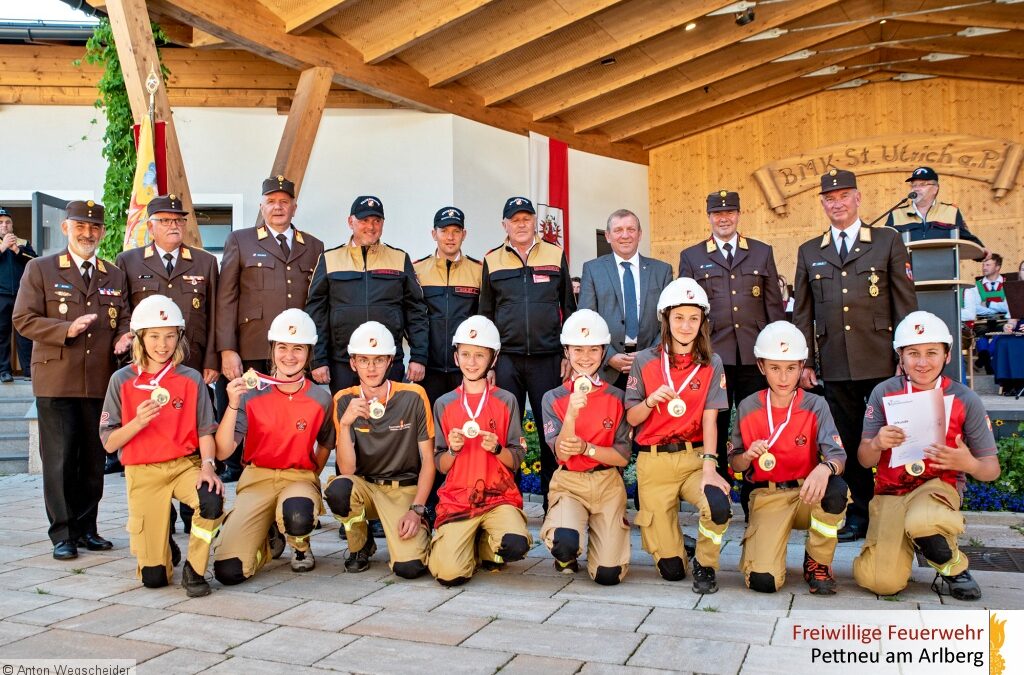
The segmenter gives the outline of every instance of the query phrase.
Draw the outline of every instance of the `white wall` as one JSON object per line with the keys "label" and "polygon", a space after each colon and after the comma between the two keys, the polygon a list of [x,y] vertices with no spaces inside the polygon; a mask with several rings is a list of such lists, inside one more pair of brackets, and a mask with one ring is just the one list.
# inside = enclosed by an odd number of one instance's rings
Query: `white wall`
{"label": "white wall", "polygon": [[[430,235],[433,214],[438,208],[452,203],[466,211],[468,224],[467,253],[478,258],[502,240],[501,208],[506,197],[529,193],[528,138],[449,115],[400,110],[327,110],[324,115],[300,194],[296,224],[334,246],[348,240],[346,217],[355,195],[374,194],[384,202],[386,217],[384,240],[418,258],[434,250]],[[0,201],[27,201],[35,190],[66,198],[102,198],[105,163],[100,154],[103,130],[102,111],[87,107],[33,106],[0,106],[0,167]],[[257,216],[260,184],[269,173],[286,118],[266,109],[179,108],[174,114],[194,202],[204,203],[214,196],[217,201],[242,204],[234,227],[252,226]],[[572,271],[579,274],[583,263],[594,255],[594,229],[603,228],[607,214],[618,208],[633,209],[647,226],[647,167],[573,151],[570,155],[570,220]]]}

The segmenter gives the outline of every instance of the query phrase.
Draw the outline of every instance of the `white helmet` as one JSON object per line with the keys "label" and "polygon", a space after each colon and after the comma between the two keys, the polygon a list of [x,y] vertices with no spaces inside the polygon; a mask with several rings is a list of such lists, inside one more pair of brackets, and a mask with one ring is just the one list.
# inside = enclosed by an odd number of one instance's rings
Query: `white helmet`
{"label": "white helmet", "polygon": [[474,315],[464,320],[457,328],[453,337],[452,345],[466,344],[488,348],[492,350],[497,354],[501,347],[500,334],[494,323],[486,317],[481,315]]}
{"label": "white helmet", "polygon": [[940,318],[930,312],[922,311],[915,311],[910,313],[900,322],[895,331],[893,345],[897,351],[906,346],[929,343],[944,343],[951,348],[953,339],[948,327]]}
{"label": "white helmet", "polygon": [[609,345],[611,340],[609,329],[605,320],[595,311],[588,309],[580,309],[567,318],[563,325],[560,338],[562,344],[566,346],[578,346]]}
{"label": "white helmet", "polygon": [[180,309],[170,298],[162,295],[153,295],[145,298],[136,305],[132,313],[130,321],[130,330],[136,332],[142,329],[168,327],[184,328],[185,322]]}
{"label": "white helmet", "polygon": [[369,321],[357,327],[350,336],[348,351],[350,356],[359,355],[387,355],[394,356],[397,350],[393,336],[385,326],[375,321]]}
{"label": "white helmet", "polygon": [[759,333],[754,346],[755,358],[785,361],[795,361],[806,360],[808,356],[808,348],[804,334],[792,323],[785,321],[777,321],[769,324]]}
{"label": "white helmet", "polygon": [[292,308],[282,312],[273,320],[268,331],[268,341],[296,344],[316,345],[317,335],[316,327],[312,319],[302,309]]}
{"label": "white helmet", "polygon": [[664,310],[670,308],[682,305],[689,305],[701,307],[706,315],[710,310],[710,305],[706,292],[694,279],[686,277],[680,277],[667,285],[662,291],[658,301],[657,310],[660,317]]}

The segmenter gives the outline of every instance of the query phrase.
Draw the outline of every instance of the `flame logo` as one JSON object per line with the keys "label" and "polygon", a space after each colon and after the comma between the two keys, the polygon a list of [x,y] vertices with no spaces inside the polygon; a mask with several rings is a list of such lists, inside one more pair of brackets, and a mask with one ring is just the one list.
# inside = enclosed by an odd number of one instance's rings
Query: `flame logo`
{"label": "flame logo", "polygon": [[376,338],[370,338],[369,341],[369,346],[373,348],[377,348],[378,342]]}
{"label": "flame logo", "polygon": [[693,291],[691,290],[686,290],[686,295],[688,299],[694,299],[695,295]]}
{"label": "flame logo", "polygon": [[478,333],[476,329],[471,329],[469,332],[469,337],[472,339],[477,337]]}
{"label": "flame logo", "polygon": [[590,329],[587,327],[581,327],[581,332],[584,337],[589,337],[590,333]]}
{"label": "flame logo", "polygon": [[289,325],[291,326],[288,326],[288,333],[291,335],[295,335],[297,332],[297,327],[293,325]]}
{"label": "flame logo", "polygon": [[167,313],[163,310],[159,310],[159,318],[163,321],[167,321],[168,319]]}
{"label": "flame logo", "polygon": [[780,351],[786,354],[789,350],[789,344],[786,342],[780,342]]}
{"label": "flame logo", "polygon": [[1005,661],[1000,652],[1001,648],[1004,644],[1005,640],[1005,628],[1006,620],[998,621],[997,614],[993,612],[990,616],[990,669],[991,675],[1002,675],[1005,669]]}
{"label": "flame logo", "polygon": [[924,326],[920,324],[915,324],[914,329],[915,333],[919,335],[923,334],[925,330]]}

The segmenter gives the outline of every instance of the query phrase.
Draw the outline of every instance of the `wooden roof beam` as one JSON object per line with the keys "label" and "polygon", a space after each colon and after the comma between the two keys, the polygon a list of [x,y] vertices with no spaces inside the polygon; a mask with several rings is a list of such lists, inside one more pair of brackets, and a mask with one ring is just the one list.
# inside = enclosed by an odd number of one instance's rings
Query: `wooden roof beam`
{"label": "wooden roof beam", "polygon": [[[937,62],[917,61],[890,65],[886,68],[895,73],[903,72],[925,74],[952,78],[1001,82],[1024,83],[1024,59],[1003,59],[984,57],[969,57],[964,59]],[[912,58],[925,55],[924,53],[909,50],[893,49],[888,52],[895,58]]]}
{"label": "wooden roof beam", "polygon": [[[559,4],[550,0],[507,0],[494,11],[482,12],[459,24],[441,31],[423,44],[406,52],[408,62],[426,76],[430,86],[435,87],[450,83],[528,43],[541,39],[562,28],[614,6],[624,0],[580,0]],[[440,49],[439,44],[449,44],[450,48]]]}
{"label": "wooden roof beam", "polygon": [[1007,5],[991,5],[977,8],[933,12],[904,17],[899,17],[899,21],[915,23],[938,24],[956,26],[963,28],[973,26],[1011,30],[1024,30],[1024,14],[1019,7]]}
{"label": "wooden roof beam", "polygon": [[735,26],[732,17],[717,17],[718,21],[707,21],[689,34],[671,31],[636,47],[641,50],[662,49],[674,49],[669,56],[642,60],[630,67],[595,70],[584,83],[573,82],[573,86],[564,85],[561,78],[547,83],[543,88],[548,95],[541,95],[528,102],[524,99],[523,105],[534,111],[535,119],[541,120],[549,118],[661,72],[726,47],[743,39],[783,25],[811,13],[837,4],[838,0],[802,0],[767,6],[757,12],[758,20],[745,26]]}
{"label": "wooden roof beam", "polygon": [[[723,104],[737,101],[751,94],[810,74],[821,69],[837,66],[842,69],[861,62],[857,58],[875,50],[872,46],[865,46],[854,50],[805,60],[774,64],[769,63],[723,82],[715,87],[722,91],[712,91],[700,98],[680,97],[666,101],[653,114],[649,111],[635,115],[606,127],[609,137],[615,141],[627,139]],[[739,108],[746,108],[740,103]]]}
{"label": "wooden roof beam", "polygon": [[488,88],[476,87],[483,95],[485,104],[492,105],[505,101],[518,94],[601,59],[609,55],[686,24],[728,4],[730,0],[635,0],[629,3],[611,8],[602,13],[595,23],[614,28],[614,33],[603,30],[585,40],[575,39],[569,36],[552,35],[551,46],[539,45],[531,49],[531,55],[522,54],[523,48],[503,58],[501,64],[493,64],[501,69],[501,76],[495,86]]}
{"label": "wooden roof beam", "polygon": [[367,65],[358,52],[343,40],[322,34],[295,36],[284,31],[283,23],[261,5],[243,0],[218,0],[217,4],[203,0],[148,0],[159,11],[271,60],[293,68],[302,69],[316,65],[333,69],[335,83],[408,107],[437,112],[446,112],[523,135],[531,130],[566,142],[575,149],[642,164],[648,163],[647,152],[632,143],[610,143],[604,135],[595,134],[577,135],[563,122],[536,123],[528,111],[512,106],[486,108],[476,94],[456,84],[440,90],[430,87],[421,74],[395,58],[376,65]]}
{"label": "wooden roof beam", "polygon": [[577,133],[594,129],[642,109],[690,92],[694,92],[728,78],[747,72],[753,64],[764,63],[825,43],[855,32],[870,24],[869,20],[849,25],[832,27],[818,31],[794,33],[775,40],[758,41],[737,45],[694,60],[685,66],[685,73],[689,80],[675,82],[666,86],[644,87],[650,81],[640,82],[567,113],[563,118],[572,125]]}
{"label": "wooden roof beam", "polygon": [[421,0],[381,0],[394,18],[394,24],[384,38],[363,46],[352,40],[353,45],[362,52],[366,63],[375,64],[414,46],[480,11],[495,0],[448,0],[443,3],[440,12],[428,13],[418,8]]}
{"label": "wooden roof beam", "polygon": [[326,20],[338,12],[347,4],[351,4],[354,0],[322,0],[321,2],[303,9],[290,15],[281,17],[284,23],[286,33],[301,34]]}

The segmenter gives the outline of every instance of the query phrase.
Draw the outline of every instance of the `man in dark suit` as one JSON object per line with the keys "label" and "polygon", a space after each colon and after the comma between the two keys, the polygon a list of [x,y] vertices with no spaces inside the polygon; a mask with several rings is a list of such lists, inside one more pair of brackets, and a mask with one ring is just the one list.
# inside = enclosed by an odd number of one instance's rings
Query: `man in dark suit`
{"label": "man in dark suit", "polygon": [[609,215],[604,236],[614,252],[584,263],[578,307],[596,311],[604,318],[611,332],[611,342],[606,352],[602,377],[623,390],[634,359],[634,353],[652,346],[660,340],[660,326],[657,316],[657,302],[661,292],[672,279],[672,268],[666,263],[640,255],[638,250],[642,237],[642,230],[637,216],[629,210],[621,209]]}
{"label": "man in dark suit", "polygon": [[[769,323],[786,318],[772,248],[765,243],[739,235],[740,197],[737,192],[721,190],[707,195],[706,208],[711,229],[710,238],[681,251],[678,271],[679,277],[692,277],[703,287],[709,297],[713,350],[722,358],[727,384],[727,393],[730,409],[748,396],[767,387],[767,382],[758,367],[753,352],[753,346],[760,331]],[[729,439],[730,416],[727,411],[718,415],[718,439],[717,450],[720,474],[731,482],[726,445]],[[742,505],[746,513],[749,492],[745,490]]]}
{"label": "man in dark suit", "polygon": [[[12,369],[10,361],[10,344],[13,324],[12,320],[13,308],[27,261],[37,257],[29,242],[16,236],[12,216],[6,209],[0,206],[0,382],[6,383],[13,382]],[[31,370],[30,366],[32,345],[31,341],[15,332],[18,360],[26,377],[30,377]]]}
{"label": "man in dark suit", "polygon": [[[869,504],[875,486],[870,468],[862,467],[856,459],[868,397],[876,385],[896,373],[897,360],[892,344],[894,326],[918,306],[907,251],[898,233],[889,227],[870,228],[862,223],[858,215],[861,198],[854,173],[833,168],[821,178],[821,203],[832,226],[820,237],[813,238],[799,247],[795,280],[794,322],[804,333],[809,345],[814,344],[827,400],[848,457],[844,473],[854,501],[848,506],[846,524],[839,532],[839,541],[852,541],[866,536]],[[807,363],[800,384],[808,389],[819,384],[813,364]]]}
{"label": "man in dark suit", "polygon": [[98,505],[103,493],[104,450],[99,437],[100,416],[109,380],[115,369],[114,354],[124,353],[131,341],[125,274],[111,263],[98,258],[95,253],[105,232],[103,206],[91,201],[70,201],[61,229],[68,238],[68,248],[58,254],[37,258],[28,263],[14,309],[14,323],[19,332],[34,342],[32,357],[33,389],[37,404],[43,474],[43,496],[50,525],[48,533],[53,545],[53,558],[60,560],[76,559],[80,545],[91,551],[111,549],[112,544],[97,533]]}

